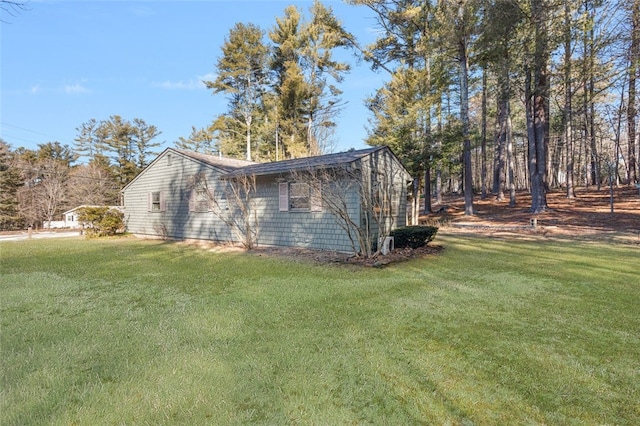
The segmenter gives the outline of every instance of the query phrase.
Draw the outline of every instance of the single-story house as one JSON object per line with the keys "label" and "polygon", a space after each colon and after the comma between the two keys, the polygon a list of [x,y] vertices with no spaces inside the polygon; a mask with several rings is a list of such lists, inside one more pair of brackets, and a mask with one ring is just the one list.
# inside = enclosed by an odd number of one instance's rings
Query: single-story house
{"label": "single-story house", "polygon": [[411,179],[407,171],[388,147],[374,147],[365,149],[268,163],[256,163],[170,148],[165,150],[122,190],[123,207],[128,231],[136,235],[177,239],[194,239],[243,243],[243,237],[250,234],[254,244],[262,246],[288,246],[347,252],[360,249],[363,240],[354,237],[354,230],[373,233],[371,242],[381,233],[388,234],[388,230],[406,225],[407,186]]}

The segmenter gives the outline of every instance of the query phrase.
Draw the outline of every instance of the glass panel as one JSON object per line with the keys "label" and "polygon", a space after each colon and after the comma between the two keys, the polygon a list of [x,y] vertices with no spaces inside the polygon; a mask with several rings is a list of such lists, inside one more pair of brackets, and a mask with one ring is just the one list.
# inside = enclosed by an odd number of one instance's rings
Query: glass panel
{"label": "glass panel", "polygon": [[155,211],[160,211],[160,192],[153,192],[152,195],[152,210]]}
{"label": "glass panel", "polygon": [[290,203],[292,209],[301,209],[308,210],[310,207],[309,186],[305,183],[291,183],[290,188]]}

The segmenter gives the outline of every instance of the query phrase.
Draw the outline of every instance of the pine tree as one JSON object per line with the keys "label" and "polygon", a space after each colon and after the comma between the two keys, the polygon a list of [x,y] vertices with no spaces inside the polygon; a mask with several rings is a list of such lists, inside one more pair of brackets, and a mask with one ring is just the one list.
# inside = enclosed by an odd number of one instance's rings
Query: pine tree
{"label": "pine tree", "polygon": [[136,148],[134,144],[134,129],[131,123],[127,120],[118,115],[113,115],[108,120],[101,123],[102,131],[106,133],[105,143],[107,147],[106,151],[111,154],[111,158],[115,163],[116,172],[118,180],[121,186],[125,186],[129,182],[142,170],[138,168],[136,157]]}
{"label": "pine tree", "polygon": [[301,54],[301,64],[308,86],[307,99],[305,103],[306,127],[306,141],[310,155],[318,155],[327,150],[331,142],[330,138],[331,132],[326,131],[335,127],[334,117],[340,110],[340,95],[342,91],[338,88],[337,84],[343,81],[344,76],[350,69],[350,64],[333,59],[333,51],[338,48],[348,47],[353,36],[345,30],[333,13],[332,9],[323,5],[320,1],[315,0],[310,10],[311,16],[310,22],[304,26],[302,33]]}
{"label": "pine tree", "polygon": [[345,74],[350,68],[348,64],[334,59],[333,54],[334,49],[350,46],[353,36],[346,31],[335,17],[331,8],[326,8],[320,1],[315,1],[310,9],[311,19],[307,22],[303,22],[301,12],[295,6],[290,6],[285,9],[285,17],[277,19],[276,24],[269,35],[274,45],[272,64],[276,79],[275,90],[278,97],[278,130],[287,156],[296,157],[320,154],[329,150],[335,125],[335,116],[341,109],[340,98],[341,91],[337,86],[343,79]]}
{"label": "pine tree", "polygon": [[10,230],[19,228],[21,225],[18,206],[18,191],[22,184],[19,171],[16,167],[14,159],[14,155],[9,144],[7,144],[4,140],[0,139],[0,230]]}
{"label": "pine tree", "polygon": [[75,139],[75,152],[79,157],[83,157],[90,160],[99,155],[103,155],[106,149],[106,145],[105,141],[106,137],[104,130],[101,125],[96,119],[92,118],[75,129],[79,133]]}
{"label": "pine tree", "polygon": [[549,91],[550,31],[549,27],[550,7],[548,0],[531,0],[531,28],[533,35],[533,53],[530,71],[531,85],[527,84],[527,88],[530,92],[526,93],[529,135],[529,147],[528,151],[529,169],[532,201],[531,208],[532,213],[540,213],[547,210],[547,171],[546,166],[549,135]]}
{"label": "pine tree", "polygon": [[252,160],[252,124],[260,105],[261,98],[266,89],[268,81],[267,65],[268,55],[268,47],[263,42],[263,31],[258,27],[252,24],[237,23],[230,31],[222,48],[222,54],[217,63],[217,78],[213,81],[204,81],[205,85],[215,93],[226,93],[229,97],[229,108],[232,116],[240,120],[244,128],[244,133],[246,148],[246,160]]}
{"label": "pine tree", "polygon": [[276,24],[269,33],[269,37],[274,44],[271,67],[275,75],[276,113],[276,123],[278,143],[278,150],[282,146],[283,157],[297,158],[308,155],[305,131],[305,105],[309,96],[310,90],[301,67],[301,47],[303,40],[301,34],[302,17],[298,8],[294,6],[288,6],[285,10],[285,15],[281,18],[276,18]]}
{"label": "pine tree", "polygon": [[[384,30],[377,41],[363,50],[364,58],[372,63],[373,68],[388,71],[391,81],[387,87],[380,90],[375,99],[369,100],[368,105],[374,114],[373,127],[367,143],[376,144],[391,144],[396,154],[401,158],[412,160],[406,164],[414,179],[413,194],[412,223],[417,223],[420,184],[424,175],[425,212],[430,212],[430,164],[436,160],[434,141],[431,131],[431,111],[437,97],[437,90],[432,70],[435,46],[433,26],[434,18],[434,10],[428,2],[405,0],[392,3],[381,1],[372,1],[366,0],[353,2],[367,6],[375,13],[380,27]],[[403,95],[405,107],[397,107],[401,104],[397,101],[386,107],[385,98],[392,99],[396,96],[389,96],[390,87],[404,88],[396,92]],[[407,140],[399,144],[385,142],[385,137],[392,141],[396,140],[400,135]],[[399,124],[395,128],[387,126],[385,122]],[[412,114],[406,114],[407,108],[411,110]]]}
{"label": "pine tree", "polygon": [[499,201],[503,199],[505,187],[508,185],[510,192],[510,205],[515,206],[515,188],[513,164],[513,135],[511,123],[511,100],[513,96],[512,79],[516,52],[514,52],[517,40],[519,27],[524,18],[523,10],[513,1],[499,0],[488,2],[482,15],[481,30],[477,43],[478,59],[489,68],[496,78],[497,121],[496,126],[496,151],[493,175],[493,192]]}
{"label": "pine tree", "polygon": [[137,158],[136,159],[136,164],[139,170],[144,169],[148,164],[148,159],[158,154],[154,149],[160,146],[162,142],[153,140],[161,134],[161,133],[156,126],[147,124],[143,119],[138,118],[134,118],[132,125],[132,143],[134,144]]}
{"label": "pine tree", "polygon": [[218,148],[220,154],[227,157],[238,158],[246,158],[246,146],[243,139],[246,131],[240,117],[235,117],[227,113],[217,116],[212,123],[210,127],[212,134]]}
{"label": "pine tree", "polygon": [[210,154],[218,151],[218,148],[214,145],[214,140],[213,130],[211,126],[207,128],[197,128],[192,125],[192,131],[188,138],[181,137],[175,142],[175,146],[179,149],[181,149]]}
{"label": "pine tree", "polygon": [[563,66],[564,70],[563,75],[564,102],[563,113],[563,136],[565,141],[566,153],[566,190],[567,198],[575,198],[574,182],[575,184],[574,163],[573,118],[573,94],[572,71],[572,47],[573,39],[572,35],[573,19],[572,17],[574,13],[571,0],[564,0],[563,42],[564,46]]}
{"label": "pine tree", "polygon": [[161,145],[161,142],[155,140],[161,133],[156,126],[147,124],[144,119],[136,118],[130,121],[118,115],[113,115],[106,120],[98,121],[92,118],[77,128],[78,134],[75,140],[75,148],[74,152],[75,158],[81,156],[101,164],[107,159],[113,168],[120,186],[124,186],[134,178],[148,165],[149,159],[157,154],[153,149]]}

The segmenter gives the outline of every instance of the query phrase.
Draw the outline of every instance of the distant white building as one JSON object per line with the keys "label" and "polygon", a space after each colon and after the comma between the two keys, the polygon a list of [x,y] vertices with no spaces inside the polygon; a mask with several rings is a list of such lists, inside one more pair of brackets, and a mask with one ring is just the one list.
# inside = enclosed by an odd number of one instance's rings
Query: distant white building
{"label": "distant white building", "polygon": [[[81,205],[65,212],[62,214],[63,220],[57,221],[45,221],[43,225],[45,229],[77,228],[83,227],[83,224],[77,220],[79,215],[78,210],[82,208],[91,207],[104,207],[102,206]],[[107,206],[107,207],[116,209],[121,210],[122,206]]]}

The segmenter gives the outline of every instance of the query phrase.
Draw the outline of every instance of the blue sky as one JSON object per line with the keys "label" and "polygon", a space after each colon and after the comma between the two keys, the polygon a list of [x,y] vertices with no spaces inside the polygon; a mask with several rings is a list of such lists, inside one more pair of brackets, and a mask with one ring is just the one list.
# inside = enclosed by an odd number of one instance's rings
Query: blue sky
{"label": "blue sky", "polygon": [[[22,146],[33,150],[40,143],[55,141],[72,146],[77,133],[76,128],[90,119],[104,120],[115,114],[127,119],[140,118],[157,127],[162,133],[157,140],[164,142],[162,148],[170,146],[181,136],[188,137],[192,126],[203,127],[210,123],[214,116],[227,110],[224,95],[214,95],[201,84],[201,80],[214,78],[215,64],[226,35],[236,22],[253,23],[268,31],[275,23],[275,18],[283,16],[286,5],[295,4],[307,14],[311,1],[289,0],[111,1],[88,0],[76,1],[31,0],[28,10],[14,16],[2,15],[0,39],[0,137],[16,148]],[[352,70],[340,87],[347,105],[339,117],[334,151],[363,148],[369,114],[362,101],[382,84],[386,76],[372,71],[367,63],[360,63],[348,52],[342,56],[352,64]],[[368,9],[348,5],[338,0],[324,0],[345,27],[363,44],[373,42],[375,23]]]}

